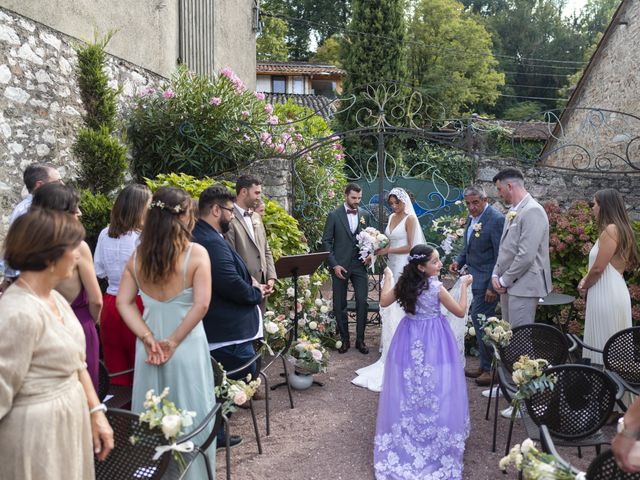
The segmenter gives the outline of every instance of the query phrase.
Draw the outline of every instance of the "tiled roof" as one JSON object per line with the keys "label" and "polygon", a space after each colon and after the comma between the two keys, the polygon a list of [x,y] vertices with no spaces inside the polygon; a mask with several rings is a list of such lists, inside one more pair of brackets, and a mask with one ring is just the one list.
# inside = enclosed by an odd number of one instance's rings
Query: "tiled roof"
{"label": "tiled roof", "polygon": [[280,73],[285,74],[330,75],[345,75],[345,71],[333,65],[327,64],[315,64],[304,62],[280,62],[258,61],[256,65],[256,73],[261,74],[265,74]]}
{"label": "tiled roof", "polygon": [[511,138],[521,140],[546,141],[551,135],[551,133],[555,126],[555,123],[552,123],[536,121],[527,122],[521,121],[497,120],[489,119],[482,119],[482,122],[485,123],[502,127],[507,128],[512,131]]}
{"label": "tiled roof", "polygon": [[283,94],[264,92],[266,97],[266,101],[273,104],[278,103],[284,104],[290,99],[294,101],[297,105],[307,107],[311,109],[318,114],[328,119],[333,117],[336,111],[336,106],[334,101],[332,104],[332,100],[327,97],[321,95],[301,94]]}

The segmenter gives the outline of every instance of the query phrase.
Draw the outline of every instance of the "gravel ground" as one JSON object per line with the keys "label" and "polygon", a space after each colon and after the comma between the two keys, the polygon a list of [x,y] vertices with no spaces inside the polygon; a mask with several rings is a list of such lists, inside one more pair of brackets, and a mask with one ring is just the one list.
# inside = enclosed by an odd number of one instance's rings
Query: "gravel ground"
{"label": "gravel ground", "polygon": [[[295,409],[290,409],[285,386],[270,393],[271,413],[271,435],[266,437],[264,400],[255,401],[264,454],[258,454],[249,410],[240,410],[231,421],[232,433],[242,435],[244,442],[232,450],[232,479],[237,480],[310,480],[339,479],[373,480],[373,441],[378,400],[378,394],[350,384],[355,370],[374,362],[378,356],[380,326],[367,326],[367,342],[371,351],[368,355],[363,355],[353,348],[343,356],[333,351],[328,373],[316,376],[317,380],[324,382],[324,387],[314,386],[305,391],[293,391]],[[491,453],[492,421],[485,421],[486,398],[481,396],[482,389],[471,380],[467,379],[472,429],[467,444],[464,459],[464,480],[514,479],[518,477],[513,469],[503,476],[497,465],[504,452],[509,421],[499,417],[498,430],[497,453]],[[576,449],[560,449],[560,453],[573,464],[584,469],[595,455],[594,449],[583,451],[584,459],[577,458]],[[225,479],[225,456],[222,448],[217,454],[217,479]],[[267,372],[271,384],[279,382],[283,364],[277,363]],[[527,435],[518,421],[514,429],[513,442],[521,442]],[[613,436],[613,427],[607,427],[606,432]],[[469,365],[478,361],[474,358],[468,358]],[[507,406],[503,400],[500,408]]]}

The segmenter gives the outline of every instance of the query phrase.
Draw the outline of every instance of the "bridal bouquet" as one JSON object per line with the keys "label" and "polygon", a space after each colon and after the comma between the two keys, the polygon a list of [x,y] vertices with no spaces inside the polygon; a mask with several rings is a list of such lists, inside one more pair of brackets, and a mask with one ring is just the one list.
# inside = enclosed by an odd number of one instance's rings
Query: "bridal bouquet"
{"label": "bridal bouquet", "polygon": [[501,459],[499,463],[499,467],[505,474],[507,466],[514,464],[517,470],[521,471],[525,480],[586,480],[585,473],[582,472],[575,474],[569,468],[558,463],[553,455],[539,451],[532,440],[527,438],[520,444],[515,445],[510,451],[508,455]]}
{"label": "bridal bouquet", "polygon": [[301,336],[290,348],[288,357],[291,362],[295,365],[296,369],[304,373],[313,374],[327,371],[328,361],[329,356],[327,350],[323,347],[318,339],[308,339],[304,336]]}
{"label": "bridal bouquet", "polygon": [[[182,470],[187,467],[180,452],[189,452],[193,451],[194,446],[192,442],[188,441],[180,444],[176,444],[176,440],[179,435],[183,434],[182,428],[191,426],[193,423],[192,419],[196,416],[196,412],[188,411],[177,408],[174,403],[168,400],[169,390],[167,386],[159,396],[156,396],[153,389],[146,392],[144,405],[145,411],[139,415],[139,422],[148,424],[150,429],[160,428],[166,439],[170,444],[167,446],[162,446],[156,447],[156,453],[153,458],[155,460],[159,459],[166,451],[172,451],[172,455]],[[132,445],[136,445],[138,438],[132,435],[129,440]]]}
{"label": "bridal bouquet", "polygon": [[219,385],[215,387],[215,392],[216,398],[222,402],[222,413],[226,415],[237,410],[237,407],[244,404],[254,396],[261,384],[260,377],[252,381],[250,373],[244,380],[233,380],[228,378],[226,373],[223,369],[223,378]]}
{"label": "bridal bouquet", "polygon": [[383,234],[373,227],[368,227],[358,233],[356,237],[358,244],[359,252],[359,256],[362,261],[364,261],[372,254],[376,251],[387,246],[390,240]]}

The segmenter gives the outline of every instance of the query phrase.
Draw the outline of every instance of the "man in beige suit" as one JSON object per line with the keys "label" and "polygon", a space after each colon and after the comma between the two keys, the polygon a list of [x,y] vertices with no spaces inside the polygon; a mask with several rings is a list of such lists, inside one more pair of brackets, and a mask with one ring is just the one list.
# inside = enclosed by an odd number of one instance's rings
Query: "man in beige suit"
{"label": "man in beige suit", "polygon": [[270,294],[277,278],[271,251],[267,241],[266,232],[260,215],[253,211],[260,199],[262,191],[261,181],[254,177],[243,175],[238,178],[236,184],[236,202],[234,206],[234,218],[231,222],[229,230],[225,235],[226,240],[244,260],[251,275],[256,282],[267,286],[265,295]]}
{"label": "man in beige suit", "polygon": [[535,319],[535,313],[539,300],[551,292],[552,286],[549,253],[549,224],[547,214],[541,205],[531,197],[524,187],[524,176],[518,169],[508,168],[499,172],[493,179],[500,196],[512,208],[507,212],[499,248],[498,257],[492,274],[492,284],[496,292],[501,295],[501,307],[503,319],[507,320],[513,327],[533,323]]}

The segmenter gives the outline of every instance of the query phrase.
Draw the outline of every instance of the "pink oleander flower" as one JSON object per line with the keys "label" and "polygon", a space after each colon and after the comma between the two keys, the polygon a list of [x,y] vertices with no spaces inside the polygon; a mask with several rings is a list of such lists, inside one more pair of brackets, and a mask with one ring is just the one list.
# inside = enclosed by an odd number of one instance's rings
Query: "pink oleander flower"
{"label": "pink oleander flower", "polygon": [[250,112],[246,110],[245,110],[241,112],[241,119],[245,120],[246,119],[250,116]]}
{"label": "pink oleander flower", "polygon": [[262,92],[254,92],[254,95],[258,100],[263,101],[266,99],[265,94]]}
{"label": "pink oleander flower", "polygon": [[228,78],[232,78],[234,75],[234,74],[233,70],[229,67],[225,67],[222,71],[221,74],[226,77]]}
{"label": "pink oleander flower", "polygon": [[279,120],[278,121],[278,117],[274,115],[270,115],[268,119],[268,123],[272,125],[277,125]]}
{"label": "pink oleander flower", "polygon": [[162,95],[165,99],[170,99],[175,97],[175,94],[172,89],[168,88],[170,89],[165,90]]}
{"label": "pink oleander flower", "polygon": [[271,145],[272,143],[272,138],[271,134],[267,132],[263,132],[260,137],[262,145],[263,144]]}
{"label": "pink oleander flower", "polygon": [[273,112],[273,105],[271,104],[266,104],[264,107],[264,111],[269,115],[271,115]]}
{"label": "pink oleander flower", "polygon": [[149,87],[142,87],[138,92],[138,97],[142,98],[150,95],[154,93],[155,91],[153,88]]}
{"label": "pink oleander flower", "polygon": [[284,145],[280,143],[275,146],[275,152],[280,154],[285,152],[285,145]]}
{"label": "pink oleander flower", "polygon": [[345,158],[345,154],[341,153],[339,153],[335,155],[336,160],[341,160]]}
{"label": "pink oleander flower", "polygon": [[332,143],[332,148],[336,150],[340,150],[342,149],[342,145],[338,143],[334,143],[333,145]]}
{"label": "pink oleander flower", "polygon": [[220,105],[222,103],[222,99],[219,97],[212,97],[209,102],[211,105],[216,106]]}
{"label": "pink oleander flower", "polygon": [[291,135],[285,132],[281,134],[281,139],[282,143],[286,143],[285,144],[291,141]]}

